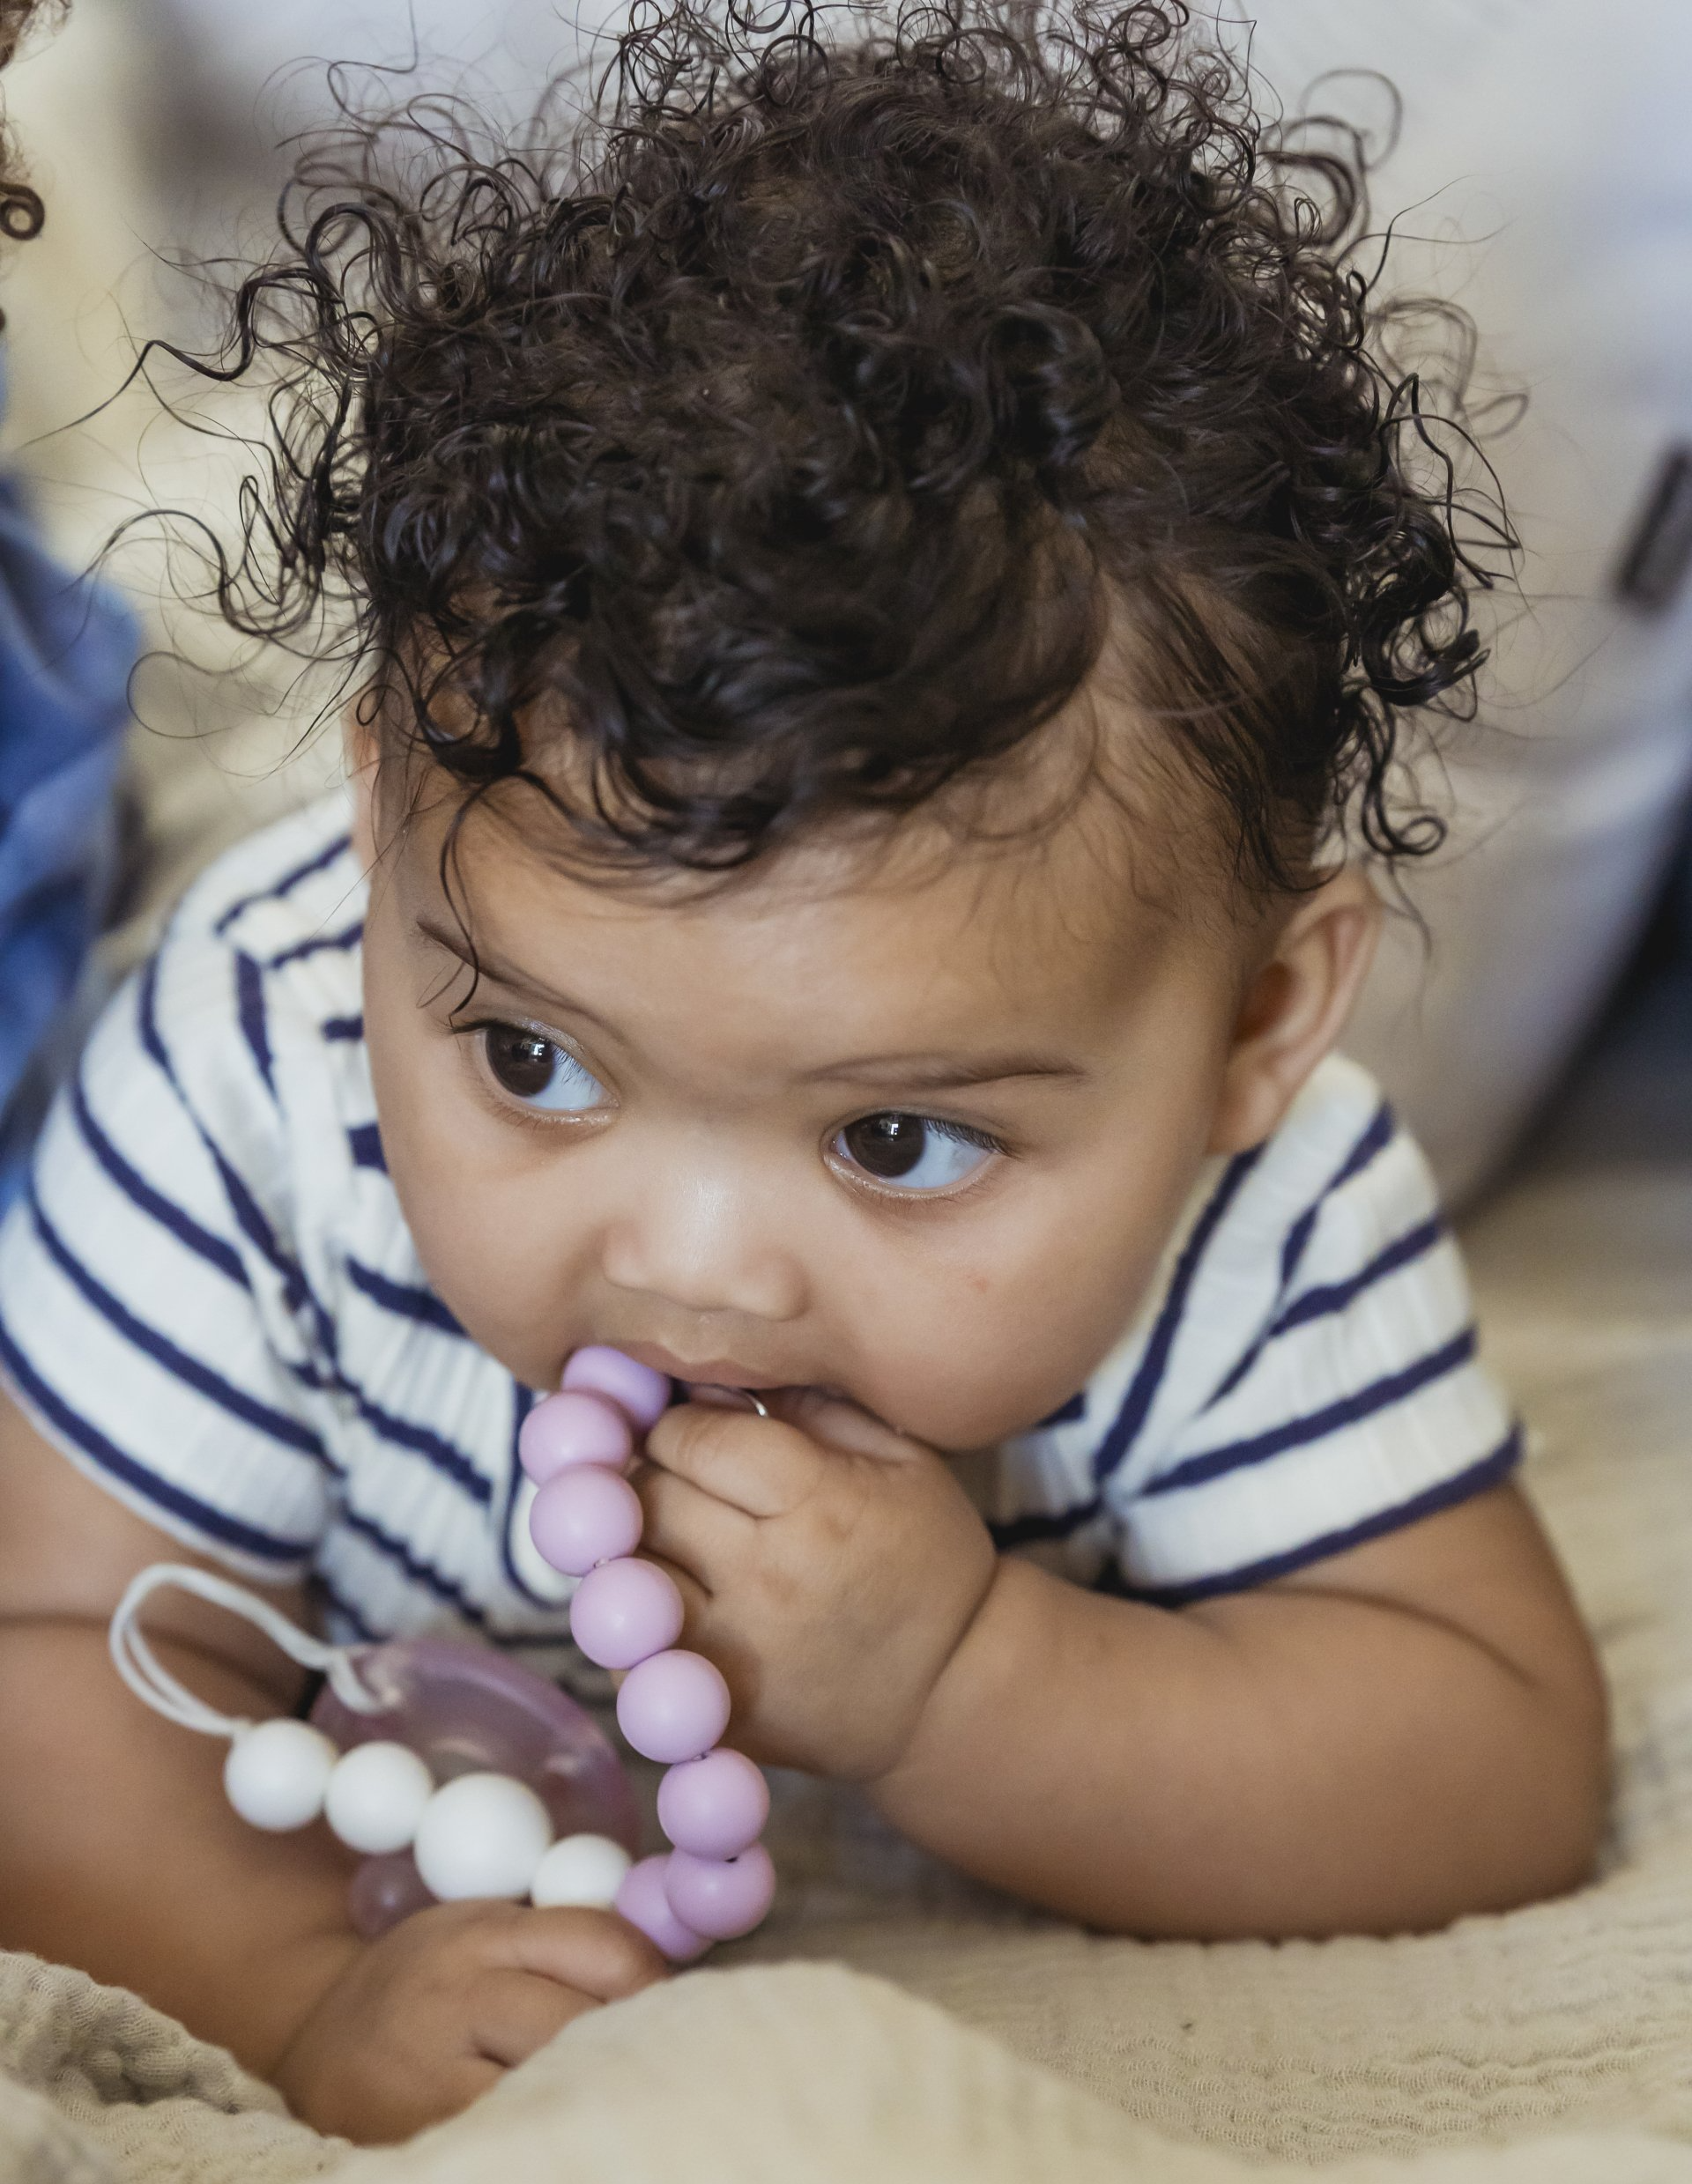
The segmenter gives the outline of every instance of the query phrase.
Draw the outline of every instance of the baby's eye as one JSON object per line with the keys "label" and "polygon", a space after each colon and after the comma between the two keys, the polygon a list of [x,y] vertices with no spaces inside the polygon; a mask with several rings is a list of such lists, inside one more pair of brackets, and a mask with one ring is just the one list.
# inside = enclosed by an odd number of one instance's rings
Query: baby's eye
{"label": "baby's eye", "polygon": [[839,1132],[829,1148],[837,1158],[881,1181],[894,1182],[910,1190],[936,1190],[961,1181],[979,1168],[999,1148],[991,1138],[961,1125],[907,1113],[883,1111],[850,1123]]}
{"label": "baby's eye", "polygon": [[523,1104],[546,1112],[577,1113],[590,1111],[605,1103],[605,1090],[589,1070],[566,1049],[540,1033],[521,1026],[494,1024],[482,1026],[480,1033],[488,1069],[500,1087]]}

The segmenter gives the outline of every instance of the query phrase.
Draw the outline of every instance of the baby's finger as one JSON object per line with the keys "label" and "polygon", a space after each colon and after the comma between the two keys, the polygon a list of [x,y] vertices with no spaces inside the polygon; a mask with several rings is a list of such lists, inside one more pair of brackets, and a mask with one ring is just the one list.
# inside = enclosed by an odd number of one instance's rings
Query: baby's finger
{"label": "baby's finger", "polygon": [[612,1912],[560,1907],[526,1910],[513,1922],[501,1959],[508,1966],[575,1989],[598,2001],[611,2001],[632,1994],[665,1976],[668,1966],[655,1946],[632,1925]]}
{"label": "baby's finger", "polygon": [[486,1974],[471,1992],[470,2038],[478,2056],[504,2068],[514,2068],[545,2046],[574,2018],[599,2005],[597,1997],[549,1977],[517,1969],[498,1969]]}
{"label": "baby's finger", "polygon": [[711,1404],[687,1403],[669,1410],[648,1437],[649,1459],[721,1500],[758,1519],[787,1514],[814,1492],[825,1457],[807,1435],[774,1418],[766,1418]]}
{"label": "baby's finger", "polygon": [[695,1642],[693,1636],[709,1612],[714,1596],[707,1578],[673,1560],[655,1547],[649,1540],[643,1540],[640,1557],[664,1570],[675,1584],[682,1598],[684,1615],[683,1635],[679,1642],[686,1646]]}
{"label": "baby's finger", "polygon": [[704,1588],[713,1591],[724,1571],[748,1548],[756,1523],[745,1511],[716,1498],[686,1478],[646,1463],[637,1470],[631,1481],[643,1507],[642,1550],[674,1562],[691,1573]]}
{"label": "baby's finger", "polygon": [[924,1445],[907,1437],[853,1402],[813,1389],[798,1388],[779,1390],[772,1401],[781,1418],[801,1431],[806,1437],[827,1447],[888,1462],[908,1461],[916,1456],[931,1454]]}

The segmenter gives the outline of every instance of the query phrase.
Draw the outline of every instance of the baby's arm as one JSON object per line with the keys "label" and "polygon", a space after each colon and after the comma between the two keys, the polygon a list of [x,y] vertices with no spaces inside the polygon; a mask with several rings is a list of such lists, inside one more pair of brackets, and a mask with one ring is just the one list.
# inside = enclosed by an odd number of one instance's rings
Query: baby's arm
{"label": "baby's arm", "polygon": [[650,1437],[658,1468],[644,1479],[649,1544],[679,1569],[693,1641],[720,1661],[735,1691],[737,1734],[761,1757],[857,1778],[906,1833],[980,1877],[1099,1926],[1149,1934],[1269,1936],[1425,1928],[1573,1886],[1588,1870],[1602,1822],[1607,1781],[1605,1701],[1589,1644],[1536,1521],[1513,1489],[1499,1488],[1273,1584],[1175,1611],[1092,1594],[992,1551],[983,1524],[939,1459],[840,1406],[820,1406],[795,1425],[695,1409],[672,1411]]}
{"label": "baby's arm", "polygon": [[1095,1922],[1149,1935],[1275,1936],[1419,1929],[1564,1891],[1586,1877],[1603,1823],[1607,1779],[1605,1699],[1589,1646],[1533,1515],[1508,1485],[1267,1586],[1172,1611],[1087,1594],[1024,1563],[1004,1560],[968,1637],[936,1684],[909,1746],[874,1789],[878,1803],[907,1832],[981,1877]]}
{"label": "baby's arm", "polygon": [[[583,2010],[658,1976],[658,1960],[639,1935],[610,1914],[475,1903],[434,1908],[367,1945],[349,1929],[345,1906],[352,1860],[322,1828],[274,1836],[251,1830],[228,1807],[219,1781],[226,1745],[165,1723],[139,1705],[118,1678],[107,1651],[107,1622],[127,1581],[149,1562],[195,1558],[80,1474],[0,1396],[0,1939],[134,1989],[279,2085],[298,2113],[322,2128],[370,2140],[399,2137],[457,2108]],[[182,1595],[149,1610],[148,1632],[175,1673],[221,1709],[259,1717],[291,1711],[300,1693],[299,1672],[245,1624]],[[278,1604],[304,1621],[301,1597],[278,1590]]]}

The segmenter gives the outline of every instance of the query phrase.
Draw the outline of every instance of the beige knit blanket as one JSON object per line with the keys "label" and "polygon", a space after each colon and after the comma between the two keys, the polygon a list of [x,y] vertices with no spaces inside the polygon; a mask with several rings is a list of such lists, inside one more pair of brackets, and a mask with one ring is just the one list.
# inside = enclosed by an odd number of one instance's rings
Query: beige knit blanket
{"label": "beige knit blanket", "polygon": [[0,2184],[274,2184],[331,2172],[354,2184],[1038,2184],[1213,2183],[1302,2176],[1318,2165],[1340,2184],[1411,2175],[1414,2184],[1692,2184],[1692,1173],[1614,1170],[1532,1179],[1473,1226],[1469,1239],[1494,1358],[1519,1394],[1535,1432],[1530,1477],[1602,1640],[1614,1688],[1621,1772],[1615,1832],[1604,1877],[1578,1897],[1422,1939],[1289,1945],[1136,1945],[1035,1920],[965,1888],[888,1840],[851,1808],[796,1784],[782,1800],[779,1851],[787,1883],[776,1921],[724,1963],[582,2022],[468,2114],[392,2153],[354,2153],[288,2121],[272,2095],[135,1999],[28,1958],[0,1958]]}

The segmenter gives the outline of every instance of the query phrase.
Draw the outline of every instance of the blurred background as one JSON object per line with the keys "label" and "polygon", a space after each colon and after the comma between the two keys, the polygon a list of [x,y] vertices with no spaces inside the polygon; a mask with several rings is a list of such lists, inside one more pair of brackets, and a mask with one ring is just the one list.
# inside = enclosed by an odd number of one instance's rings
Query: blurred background
{"label": "blurred background", "polygon": [[[1397,228],[1389,287],[1451,297],[1481,330],[1476,378],[1490,459],[1525,549],[1521,585],[1484,603],[1492,658],[1479,722],[1451,734],[1426,785],[1454,819],[1448,847],[1408,884],[1420,919],[1395,919],[1351,1044],[1384,1077],[1458,1197],[1494,1178],[1561,1085],[1552,1134],[1588,1111],[1614,1159],[1692,1154],[1692,901],[1686,843],[1692,734],[1692,144],[1680,108],[1692,45],[1686,0],[1636,0],[1602,26],[1575,0],[1264,0],[1226,28],[1287,112],[1336,111],[1357,122],[1378,159],[1374,211]],[[218,517],[238,486],[243,401],[200,390],[174,418],[142,388],[112,402],[143,337],[204,340],[212,300],[179,260],[264,249],[289,137],[331,115],[328,61],[405,70],[392,89],[463,91],[493,114],[522,118],[560,66],[604,61],[620,14],[599,0],[566,15],[549,0],[75,0],[67,21],[41,25],[6,80],[6,106],[48,215],[45,233],[5,259],[6,463],[55,552],[80,566],[127,514],[160,504]],[[335,778],[335,737],[308,733],[323,697],[297,663],[240,649],[178,597],[157,532],[124,548],[110,566],[145,652],[124,763],[130,820],[118,923],[101,947],[94,988],[135,957],[186,877],[234,836]]]}

